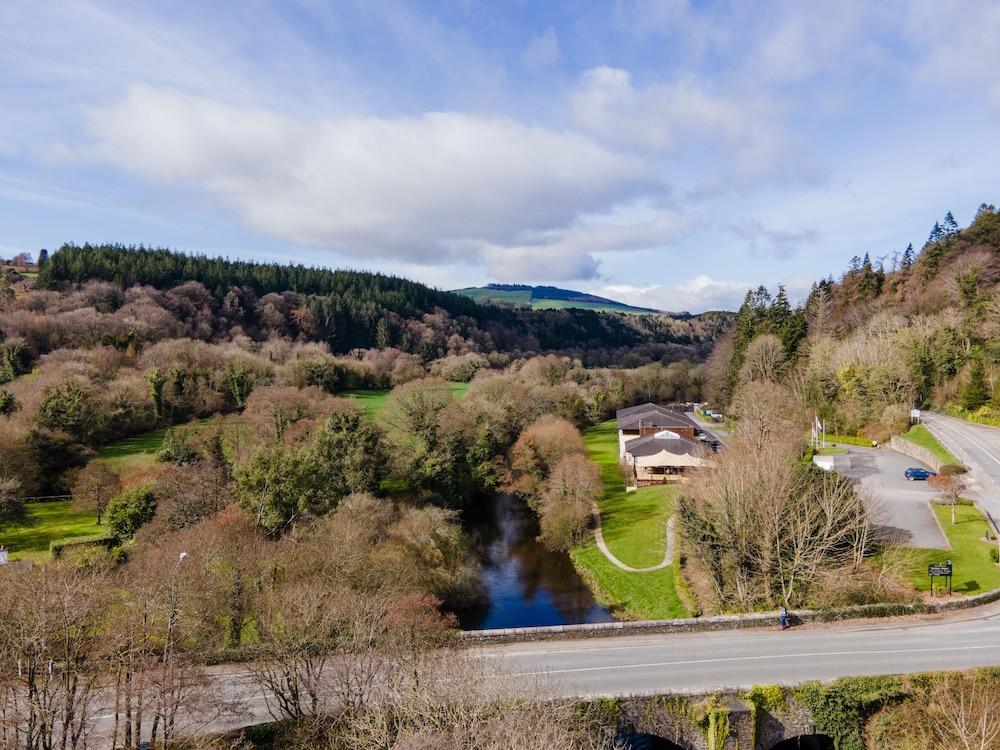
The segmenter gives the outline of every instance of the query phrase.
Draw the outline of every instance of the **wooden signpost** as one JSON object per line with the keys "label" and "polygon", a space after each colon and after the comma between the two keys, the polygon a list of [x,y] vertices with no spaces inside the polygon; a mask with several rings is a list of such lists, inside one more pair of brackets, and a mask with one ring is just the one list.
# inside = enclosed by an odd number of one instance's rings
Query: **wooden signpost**
{"label": "wooden signpost", "polygon": [[933,563],[928,565],[928,574],[931,584],[931,593],[934,594],[934,579],[937,577],[943,577],[947,579],[948,595],[951,596],[952,592],[952,581],[953,567],[950,560],[945,563]]}

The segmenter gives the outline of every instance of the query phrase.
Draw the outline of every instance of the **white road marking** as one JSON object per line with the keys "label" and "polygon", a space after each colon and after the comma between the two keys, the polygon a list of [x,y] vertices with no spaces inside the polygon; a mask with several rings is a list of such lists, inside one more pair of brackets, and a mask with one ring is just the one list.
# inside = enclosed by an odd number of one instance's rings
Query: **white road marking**
{"label": "white road marking", "polygon": [[960,651],[977,651],[991,649],[1000,650],[1000,644],[983,644],[966,646],[942,647],[931,649],[923,648],[884,650],[876,650],[790,653],[767,655],[745,656],[644,663],[558,669],[519,673],[523,676],[534,676],[560,674],[651,668],[745,661],[759,661],[773,659],[811,658],[843,656],[856,656],[919,653],[925,654],[932,653]]}

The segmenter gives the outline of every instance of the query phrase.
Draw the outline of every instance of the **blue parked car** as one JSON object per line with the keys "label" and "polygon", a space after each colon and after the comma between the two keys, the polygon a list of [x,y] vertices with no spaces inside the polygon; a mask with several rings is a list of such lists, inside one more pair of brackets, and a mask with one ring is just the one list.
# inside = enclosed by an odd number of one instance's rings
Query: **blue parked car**
{"label": "blue parked car", "polygon": [[912,467],[905,470],[905,474],[906,478],[911,481],[920,480],[926,480],[937,475],[936,473],[922,468]]}

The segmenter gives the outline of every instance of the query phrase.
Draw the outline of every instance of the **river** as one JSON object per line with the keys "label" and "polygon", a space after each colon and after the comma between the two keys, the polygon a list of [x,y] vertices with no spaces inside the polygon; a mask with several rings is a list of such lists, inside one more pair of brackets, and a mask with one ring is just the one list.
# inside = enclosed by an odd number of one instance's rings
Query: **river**
{"label": "river", "polygon": [[478,629],[605,622],[615,619],[595,599],[576,571],[567,553],[550,551],[535,539],[539,532],[536,516],[515,496],[504,494],[485,501],[474,511],[466,512],[465,523],[483,567],[483,583],[488,599],[478,607],[458,612],[460,626],[465,629]]}

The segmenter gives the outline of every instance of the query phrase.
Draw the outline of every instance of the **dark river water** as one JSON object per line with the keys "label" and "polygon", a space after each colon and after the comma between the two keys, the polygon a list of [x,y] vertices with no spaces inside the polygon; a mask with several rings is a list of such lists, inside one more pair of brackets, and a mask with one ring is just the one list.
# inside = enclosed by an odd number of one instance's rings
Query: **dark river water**
{"label": "dark river water", "polygon": [[614,620],[609,612],[597,603],[575,570],[567,553],[549,551],[535,539],[539,532],[536,517],[522,501],[512,495],[500,495],[484,502],[477,510],[466,515],[465,524],[478,551],[483,568],[483,584],[489,600],[483,605],[456,613],[463,629],[478,629],[602,622]]}

